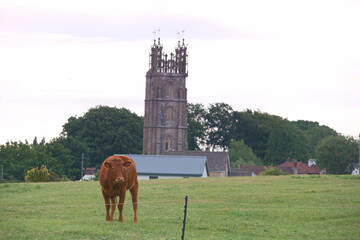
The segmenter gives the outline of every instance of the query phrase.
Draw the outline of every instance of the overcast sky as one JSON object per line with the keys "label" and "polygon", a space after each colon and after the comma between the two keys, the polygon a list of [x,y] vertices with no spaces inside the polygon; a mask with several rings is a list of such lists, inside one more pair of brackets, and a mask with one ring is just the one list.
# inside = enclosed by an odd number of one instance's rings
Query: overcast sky
{"label": "overcast sky", "polygon": [[149,53],[154,37],[153,30],[160,29],[154,36],[160,36],[166,52],[174,51],[179,37],[178,31],[185,30],[180,36],[188,44],[189,62],[189,75],[187,79],[188,103],[203,103],[207,107],[209,103],[224,102],[230,104],[237,111],[248,109],[258,110],[293,120],[304,120],[315,121],[328,126],[345,135],[358,136],[360,132],[360,1],[330,0],[293,1],[289,0],[209,1],[170,1],[68,0],[36,0],[28,1],[0,0],[0,144],[10,141],[32,141],[36,135],[40,139],[44,137],[48,141],[60,134],[63,124],[72,116],[82,116],[90,108],[100,105],[124,107],[139,115],[144,115],[145,75],[149,65]]}

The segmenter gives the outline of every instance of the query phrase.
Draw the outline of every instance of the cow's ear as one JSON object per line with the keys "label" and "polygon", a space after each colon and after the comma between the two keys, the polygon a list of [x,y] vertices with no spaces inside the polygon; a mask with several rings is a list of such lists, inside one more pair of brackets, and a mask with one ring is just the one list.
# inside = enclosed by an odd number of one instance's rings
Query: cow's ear
{"label": "cow's ear", "polygon": [[109,162],[105,162],[104,165],[106,168],[111,168],[111,164]]}
{"label": "cow's ear", "polygon": [[133,164],[131,162],[127,161],[123,163],[123,166],[125,167],[129,167]]}

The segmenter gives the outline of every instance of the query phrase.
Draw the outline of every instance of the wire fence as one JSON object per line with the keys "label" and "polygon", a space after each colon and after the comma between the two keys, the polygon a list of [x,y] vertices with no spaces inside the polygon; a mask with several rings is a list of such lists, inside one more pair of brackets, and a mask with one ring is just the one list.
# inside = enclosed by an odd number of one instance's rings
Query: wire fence
{"label": "wire fence", "polygon": [[[239,208],[259,208],[264,209],[269,208],[275,208],[296,209],[360,209],[360,205],[358,206],[341,205],[333,206],[302,206],[290,205],[268,204],[246,203],[237,202],[219,201],[205,200],[201,200],[191,199],[191,209],[201,209],[206,206],[205,210],[209,210],[207,205],[215,205],[232,206],[236,205]],[[30,207],[39,209],[44,208],[65,208],[88,207],[95,207],[108,205],[109,206],[115,205],[116,206],[120,204],[118,202],[114,204],[110,203],[110,204],[99,203],[83,204],[58,205],[56,204],[46,205],[46,203],[42,203],[41,205],[36,205],[32,204],[26,205],[6,205],[1,205],[0,209],[25,208],[29,208]],[[139,205],[170,205],[183,204],[185,198],[180,198],[178,199],[167,200],[159,201],[140,201],[135,203]],[[122,204],[123,205],[133,205],[133,202],[129,201]]]}

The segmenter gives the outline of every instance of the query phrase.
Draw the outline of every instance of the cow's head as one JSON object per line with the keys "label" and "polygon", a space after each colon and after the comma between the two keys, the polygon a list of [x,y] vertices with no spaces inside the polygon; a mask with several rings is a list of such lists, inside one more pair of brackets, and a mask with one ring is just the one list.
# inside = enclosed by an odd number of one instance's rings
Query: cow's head
{"label": "cow's head", "polygon": [[120,183],[124,182],[124,174],[128,167],[129,168],[132,164],[132,163],[128,161],[125,161],[121,159],[113,159],[112,161],[108,161],[104,163],[104,166],[109,169],[111,181],[113,184]]}

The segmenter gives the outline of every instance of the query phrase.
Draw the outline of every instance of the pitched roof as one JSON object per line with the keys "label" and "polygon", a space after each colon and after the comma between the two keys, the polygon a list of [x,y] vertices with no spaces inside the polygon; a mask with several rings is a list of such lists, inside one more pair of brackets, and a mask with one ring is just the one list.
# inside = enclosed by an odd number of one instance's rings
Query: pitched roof
{"label": "pitched roof", "polygon": [[90,167],[86,168],[86,173],[84,174],[92,175],[96,174],[96,168],[94,167]]}
{"label": "pitched roof", "polygon": [[265,171],[265,167],[263,166],[240,166],[240,169],[254,172],[257,175],[262,172]]}
{"label": "pitched roof", "polygon": [[[138,175],[155,176],[174,176],[197,177],[201,177],[205,171],[209,172],[208,171],[206,157],[198,156],[179,156],[157,155],[146,155],[126,154],[122,154],[133,159],[136,165]],[[119,153],[114,155],[120,155]]]}
{"label": "pitched roof", "polygon": [[218,152],[198,151],[184,151],[180,152],[168,152],[163,154],[169,155],[173,155],[194,156],[205,156],[207,159],[208,167],[210,172],[216,172],[225,171],[228,169],[229,173],[231,171],[230,164],[229,156],[227,152]]}
{"label": "pitched roof", "polygon": [[265,167],[263,166],[243,166],[241,165],[236,168],[232,168],[231,172],[231,176],[252,176],[252,172],[257,175],[258,175],[262,172],[265,171]]}
{"label": "pitched roof", "polygon": [[292,160],[288,159],[285,162],[277,166],[280,170],[288,172],[292,174],[294,174],[295,167],[297,170],[297,174],[319,174],[320,172],[317,166],[313,165],[314,166],[310,167],[306,164],[302,162],[299,162],[295,159]]}

